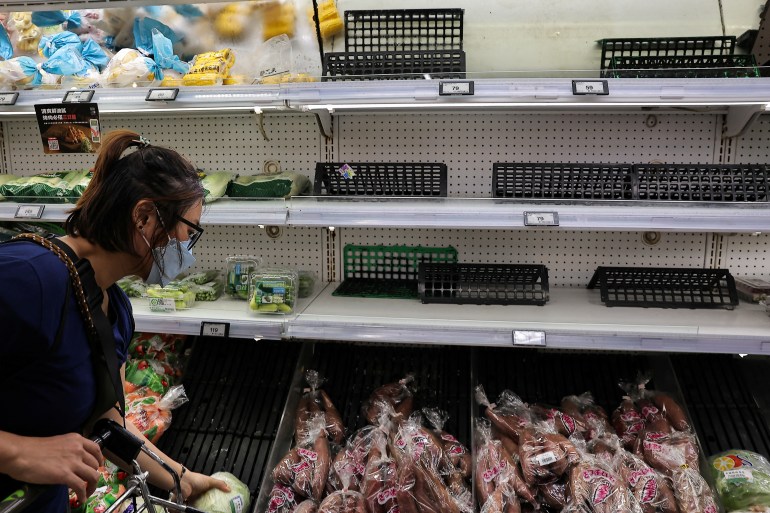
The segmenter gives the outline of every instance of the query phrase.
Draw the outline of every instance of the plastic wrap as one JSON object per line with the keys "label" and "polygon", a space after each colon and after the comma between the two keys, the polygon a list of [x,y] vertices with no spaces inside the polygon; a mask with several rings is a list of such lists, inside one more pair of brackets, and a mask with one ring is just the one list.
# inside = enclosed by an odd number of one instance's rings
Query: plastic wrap
{"label": "plastic wrap", "polygon": [[266,513],[293,513],[297,505],[297,499],[293,490],[289,487],[279,484],[275,484],[271,490],[266,511]]}
{"label": "plastic wrap", "polygon": [[23,56],[2,61],[0,61],[0,83],[10,86],[21,88],[32,84],[37,72],[37,65],[33,59]]}
{"label": "plastic wrap", "polygon": [[375,437],[382,436],[382,432],[376,426],[367,426],[358,431],[350,438],[345,446],[337,453],[331,466],[330,475],[331,487],[335,490],[343,489],[343,477],[347,475],[348,483],[348,490],[361,491],[366,472],[366,467]]}
{"label": "plastic wrap", "polygon": [[296,305],[297,275],[295,270],[283,268],[266,268],[260,269],[250,275],[249,300],[249,308],[252,313],[263,314],[293,314]]}
{"label": "plastic wrap", "polygon": [[32,23],[40,27],[48,27],[58,25],[64,30],[76,30],[80,28],[83,23],[82,14],[78,11],[68,11],[56,10],[54,11],[45,11],[33,12],[31,18]]}
{"label": "plastic wrap", "polygon": [[648,432],[638,441],[637,454],[642,455],[644,460],[651,466],[660,472],[671,477],[676,469],[691,468],[697,472],[699,471],[699,455],[695,439],[690,433],[678,432],[667,434],[656,432]]}
{"label": "plastic wrap", "polygon": [[141,297],[145,295],[147,286],[141,278],[132,274],[131,276],[127,276],[117,281],[118,286],[121,288],[128,297]]}
{"label": "plastic wrap", "polygon": [[530,405],[530,410],[537,420],[545,422],[560,434],[568,438],[575,436],[583,437],[588,430],[588,427],[578,410],[577,416],[571,415],[559,409],[553,407],[540,404]]}
{"label": "plastic wrap", "polygon": [[672,476],[674,494],[676,498],[678,506],[680,512],[695,513],[717,513],[718,510],[711,490],[707,483],[699,473],[694,468],[681,468],[673,471]]}
{"label": "plastic wrap", "polygon": [[484,414],[501,433],[511,438],[516,444],[520,444],[519,437],[521,431],[531,424],[531,413],[522,400],[515,394],[508,390],[502,392],[497,403],[490,403],[483,388],[480,384],[475,391],[476,402],[485,408]]}
{"label": "plastic wrap", "polygon": [[340,414],[328,395],[321,387],[326,380],[316,371],[308,369],[305,374],[305,380],[309,387],[305,392],[300,400],[297,409],[295,424],[296,435],[299,440],[304,435],[300,431],[310,416],[318,412],[323,412],[327,423],[326,427],[326,431],[333,442],[340,445],[344,439],[345,431],[344,423]]}
{"label": "plastic wrap", "polygon": [[226,258],[226,285],[225,290],[228,295],[235,299],[249,300],[249,289],[250,277],[262,264],[262,260],[260,257],[248,255],[237,255]]}
{"label": "plastic wrap", "polygon": [[627,487],[625,481],[609,466],[589,455],[584,455],[579,461],[570,468],[566,491],[567,504],[563,511],[567,513],[582,512],[607,513],[640,513],[641,509]]}
{"label": "plastic wrap", "polygon": [[46,58],[50,58],[53,54],[61,48],[68,46],[74,46],[80,49],[81,43],[80,39],[76,34],[67,31],[49,36],[41,37],[38,48],[40,55]]}
{"label": "plastic wrap", "polygon": [[407,419],[413,410],[413,391],[411,386],[414,381],[414,375],[410,374],[398,381],[381,386],[373,391],[369,398],[364,403],[362,409],[364,416],[370,424],[377,425],[383,410],[383,405],[388,405],[392,407],[399,421]]}
{"label": "plastic wrap", "polygon": [[215,472],[211,477],[226,482],[230,489],[229,493],[212,487],[194,500],[191,505],[196,508],[211,513],[245,513],[249,510],[251,495],[248,487],[235,476],[227,472]]}
{"label": "plastic wrap", "polygon": [[644,420],[641,414],[630,397],[625,396],[622,401],[620,406],[612,413],[612,424],[624,447],[629,450],[633,448],[640,433],[644,430],[645,426]]}
{"label": "plastic wrap", "polygon": [[274,482],[289,486],[299,495],[319,501],[325,489],[331,464],[331,456],[325,430],[325,418],[321,412],[309,418],[305,437],[290,451],[282,459],[273,471],[272,475]]}
{"label": "plastic wrap", "polygon": [[227,189],[234,176],[234,174],[230,172],[211,172],[213,173],[208,173],[202,178],[201,185],[203,186],[204,190],[205,203],[208,204],[222,197],[226,194]]}
{"label": "plastic wrap", "polygon": [[308,177],[302,174],[287,172],[269,174],[245,175],[238,176],[230,183],[227,194],[231,197],[276,198],[288,198],[294,196],[311,194],[312,183]]}
{"label": "plastic wrap", "polygon": [[568,471],[570,466],[578,462],[580,457],[576,448],[569,440],[557,433],[550,432],[547,425],[541,424],[521,431],[519,443],[519,453],[523,476],[526,482],[531,486],[546,484],[556,481]]}
{"label": "plastic wrap", "polygon": [[435,435],[439,438],[445,458],[456,468],[460,470],[464,478],[471,478],[473,463],[470,451],[452,435],[443,430],[444,425],[448,419],[448,414],[437,408],[426,408],[422,410],[425,417],[433,427]]}
{"label": "plastic wrap", "polygon": [[387,447],[387,438],[383,432],[378,429],[373,432],[373,442],[365,469],[365,475],[361,489],[366,501],[368,513],[390,513],[393,508],[398,506],[397,497],[397,467],[395,461],[389,457]]}
{"label": "plastic wrap", "polygon": [[130,48],[124,48],[115,54],[109,62],[101,76],[102,84],[106,87],[131,87],[135,84],[142,87],[148,87],[163,79],[163,73],[160,67],[151,59],[143,55],[138,51]]}
{"label": "plastic wrap", "polygon": [[503,511],[506,506],[511,507],[513,503],[518,504],[517,491],[522,492],[521,499],[529,501],[535,506],[537,506],[534,495],[526,486],[520,476],[516,463],[511,455],[506,452],[500,441],[493,439],[491,435],[491,426],[489,420],[477,419],[475,423],[476,428],[475,475],[474,473],[476,497],[482,511]]}
{"label": "plastic wrap", "polygon": [[742,450],[731,450],[715,455],[709,459],[711,473],[714,478],[717,490],[727,511],[770,508],[770,462],[763,456],[753,452]]}
{"label": "plastic wrap", "polygon": [[157,442],[164,432],[170,427],[172,419],[172,411],[188,401],[183,386],[179,385],[172,388],[162,397],[145,386],[126,395],[126,420],[132,423],[153,443]]}
{"label": "plastic wrap", "polygon": [[619,464],[617,468],[622,469],[626,484],[644,513],[677,513],[678,509],[671,485],[671,480],[652,468],[639,458],[621,449],[622,453],[618,455]]}
{"label": "plastic wrap", "polygon": [[130,393],[142,387],[147,387],[156,393],[161,394],[165,394],[174,383],[176,377],[174,367],[168,363],[153,359],[135,359],[129,360],[126,366],[124,387],[126,393]]}

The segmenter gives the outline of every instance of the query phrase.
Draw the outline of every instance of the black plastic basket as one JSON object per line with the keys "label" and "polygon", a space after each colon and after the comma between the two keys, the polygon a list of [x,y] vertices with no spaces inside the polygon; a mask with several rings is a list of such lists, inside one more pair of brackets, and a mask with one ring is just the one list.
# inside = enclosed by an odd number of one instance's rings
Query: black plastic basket
{"label": "black plastic basket", "polygon": [[460,50],[416,50],[406,51],[352,53],[340,52],[328,53],[324,55],[324,72],[323,81],[383,80],[404,79],[423,79],[427,78],[442,79],[460,79],[465,78],[465,52]]}
{"label": "black plastic basket", "polygon": [[389,246],[373,246],[345,245],[343,258],[344,280],[332,294],[338,296],[414,299],[418,299],[418,288],[419,266],[423,263],[457,263],[457,252],[454,247]]}
{"label": "black plastic basket", "polygon": [[736,78],[759,77],[759,72],[753,55],[699,55],[697,56],[640,56],[632,57],[628,56],[614,57],[609,70],[604,72],[605,76],[615,78]]}
{"label": "black plastic basket", "polygon": [[397,196],[420,197],[447,197],[447,166],[442,163],[368,163],[352,162],[346,164],[355,172],[354,176],[347,178],[340,170],[346,163],[316,163],[314,195],[347,196]]}
{"label": "black plastic basket", "polygon": [[735,53],[736,38],[732,36],[707,36],[705,37],[661,38],[615,38],[603,39],[599,41],[602,45],[601,64],[601,70],[612,68],[613,58],[624,57],[708,56],[731,55]]}
{"label": "black plastic basket", "polygon": [[531,163],[494,163],[493,168],[493,197],[504,198],[601,200],[624,200],[633,199],[633,170],[631,165],[599,164],[578,164],[556,163],[551,164]]}
{"label": "black plastic basket", "polygon": [[643,200],[729,202],[768,202],[768,169],[764,165],[665,165],[645,164],[634,166],[638,199]]}
{"label": "black plastic basket", "polygon": [[489,305],[545,305],[549,298],[548,272],[546,266],[540,265],[497,264],[421,264],[419,270],[419,297],[423,303],[477,304]]}
{"label": "black plastic basket", "polygon": [[388,52],[438,50],[463,50],[463,9],[404,9],[402,10],[353,10],[345,12],[345,52]]}
{"label": "black plastic basket", "polygon": [[588,285],[589,289],[599,287],[602,301],[607,306],[628,306],[645,307],[707,309],[719,308],[732,309],[738,305],[738,297],[734,279],[726,269],[670,268],[598,267]]}

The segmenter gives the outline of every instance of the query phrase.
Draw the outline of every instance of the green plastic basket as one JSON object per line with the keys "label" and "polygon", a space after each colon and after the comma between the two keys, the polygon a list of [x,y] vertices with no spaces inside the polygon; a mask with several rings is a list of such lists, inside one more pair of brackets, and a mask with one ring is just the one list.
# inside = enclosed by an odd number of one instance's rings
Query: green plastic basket
{"label": "green plastic basket", "polygon": [[345,245],[343,258],[344,280],[332,295],[339,296],[379,298],[418,299],[418,276],[420,263],[457,263],[457,250],[452,247],[390,246],[373,246]]}

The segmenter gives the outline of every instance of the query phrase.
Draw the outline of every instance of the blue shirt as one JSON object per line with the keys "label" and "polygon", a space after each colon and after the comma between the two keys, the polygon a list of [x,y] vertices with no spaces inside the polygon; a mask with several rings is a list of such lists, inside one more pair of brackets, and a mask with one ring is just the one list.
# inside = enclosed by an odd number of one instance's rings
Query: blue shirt
{"label": "blue shirt", "polygon": [[[65,266],[57,256],[49,250],[33,242],[15,242],[0,245],[0,361],[0,430],[24,436],[44,437],[82,431],[83,425],[89,418],[95,403],[95,385],[90,346],[82,318],[72,291],[65,297],[70,276]],[[134,325],[130,303],[120,288],[114,285],[108,289],[110,316],[116,343],[116,351],[120,365],[124,364]],[[65,486],[56,486],[28,510],[38,512],[62,513],[66,509],[67,491]],[[5,475],[0,474],[0,500],[18,488],[18,484]],[[54,341],[60,325],[65,300],[68,302],[60,345],[55,346]]]}

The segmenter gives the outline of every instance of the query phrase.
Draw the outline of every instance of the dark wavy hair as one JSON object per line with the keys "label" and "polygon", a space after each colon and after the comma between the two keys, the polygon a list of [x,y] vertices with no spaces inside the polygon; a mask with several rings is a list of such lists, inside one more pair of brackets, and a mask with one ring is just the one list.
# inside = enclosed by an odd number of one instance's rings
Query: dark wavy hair
{"label": "dark wavy hair", "polygon": [[[134,207],[141,199],[149,199],[155,203],[165,227],[170,230],[181,215],[203,199],[204,191],[195,168],[189,161],[173,150],[147,144],[138,134],[128,130],[114,130],[104,138],[90,183],[68,217],[65,227],[67,234],[83,238],[111,252],[122,252],[138,256],[133,244],[136,223],[132,216]],[[149,241],[153,248],[165,245],[168,239],[163,231],[154,233]],[[136,150],[128,152],[131,147]]]}

